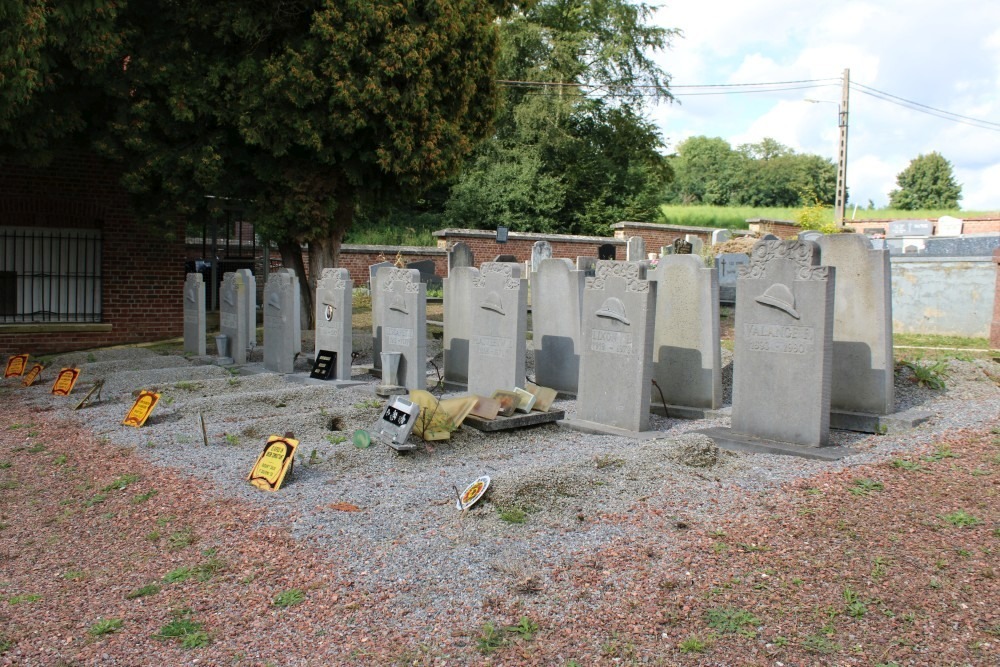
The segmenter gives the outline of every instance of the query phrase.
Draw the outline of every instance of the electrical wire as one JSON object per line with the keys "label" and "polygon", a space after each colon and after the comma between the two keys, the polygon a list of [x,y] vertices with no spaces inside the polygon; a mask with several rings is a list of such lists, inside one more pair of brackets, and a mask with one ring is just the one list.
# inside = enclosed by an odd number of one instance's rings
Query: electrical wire
{"label": "electrical wire", "polygon": [[940,109],[891,94],[865,85],[852,82],[851,88],[863,94],[915,111],[954,122],[988,130],[1000,131],[1000,123],[971,117]]}

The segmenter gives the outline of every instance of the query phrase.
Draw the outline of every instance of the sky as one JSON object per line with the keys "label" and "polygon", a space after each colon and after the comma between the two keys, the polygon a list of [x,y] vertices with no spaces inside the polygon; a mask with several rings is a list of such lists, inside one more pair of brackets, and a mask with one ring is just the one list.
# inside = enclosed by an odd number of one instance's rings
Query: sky
{"label": "sky", "polygon": [[[963,192],[962,210],[1000,211],[1000,0],[815,0],[806,3],[801,0],[658,0],[663,4],[655,15],[654,24],[683,31],[655,60],[669,74],[678,102],[652,104],[648,115],[659,127],[670,153],[688,136],[724,137],[733,147],[771,137],[799,152],[812,153],[836,160],[838,136],[837,122],[844,69],[850,70],[847,179],[850,207],[885,206],[898,174],[918,155],[936,151],[950,161]],[[814,88],[754,94],[692,95],[706,90],[684,86],[778,82],[821,79]],[[985,128],[943,119],[877,98],[861,85],[940,110],[992,123]]]}

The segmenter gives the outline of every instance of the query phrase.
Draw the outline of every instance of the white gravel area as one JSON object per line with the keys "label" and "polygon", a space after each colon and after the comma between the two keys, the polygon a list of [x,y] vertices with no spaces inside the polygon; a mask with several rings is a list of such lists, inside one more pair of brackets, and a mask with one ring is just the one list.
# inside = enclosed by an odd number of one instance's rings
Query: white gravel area
{"label": "white gravel area", "polygon": [[[710,426],[728,426],[728,419],[685,421],[651,416],[651,427],[663,436],[648,441],[580,433],[553,424],[499,433],[483,433],[466,426],[453,433],[450,440],[427,444],[403,455],[381,444],[360,450],[350,442],[353,430],[372,426],[385,403],[373,393],[378,380],[355,369],[360,386],[345,388],[301,384],[308,364],[300,357],[295,377],[266,372],[257,362],[233,370],[134,347],[68,354],[53,359],[53,368],[77,364],[83,372],[70,399],[50,396],[51,371],[39,386],[27,390],[35,407],[77,417],[111,444],[134,447],[146,458],[204,479],[216,493],[268,507],[260,520],[290,526],[294,535],[327,550],[362,585],[374,590],[392,585],[400,605],[410,605],[410,621],[481,607],[487,599],[509,592],[510,583],[542,562],[551,565],[594,550],[636,529],[633,523],[607,519],[630,512],[643,499],[655,498],[658,507],[672,508],[679,522],[706,520],[719,513],[740,512],[744,489],[765,494],[780,484],[831,469],[885,460],[955,429],[976,426],[1000,414],[999,368],[991,360],[951,361],[946,391],[917,387],[906,368],[896,373],[897,409],[919,408],[933,413],[932,420],[909,432],[879,436],[833,431],[830,444],[851,446],[859,453],[834,463],[774,455],[719,453],[714,465],[693,467],[677,460],[693,450],[705,450],[705,437],[692,431]],[[260,492],[244,481],[267,436],[290,431],[300,440],[294,473],[278,493]],[[153,388],[164,395],[147,424],[141,430],[120,425],[136,391]],[[455,510],[455,492],[485,473],[493,479],[485,500],[464,515]],[[105,380],[101,400],[74,413],[72,407],[98,378]],[[523,510],[525,523],[512,523],[501,517],[501,510]],[[553,406],[574,415],[575,402],[561,399]],[[199,414],[204,418],[210,444],[203,445]],[[728,353],[725,383],[730,396],[731,357]]]}

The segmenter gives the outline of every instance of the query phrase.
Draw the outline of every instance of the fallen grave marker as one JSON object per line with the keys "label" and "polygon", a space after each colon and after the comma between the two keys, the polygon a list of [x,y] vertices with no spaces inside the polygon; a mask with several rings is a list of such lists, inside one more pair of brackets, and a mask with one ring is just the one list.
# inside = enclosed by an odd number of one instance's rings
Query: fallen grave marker
{"label": "fallen grave marker", "polygon": [[24,372],[25,367],[29,358],[29,354],[19,354],[17,355],[13,355],[8,359],[5,370],[4,378],[15,377],[20,377]]}
{"label": "fallen grave marker", "polygon": [[405,451],[416,449],[416,445],[406,442],[413,428],[420,413],[420,406],[412,402],[408,398],[401,396],[395,396],[387,405],[381,416],[371,429],[375,436],[380,440],[397,451]]}
{"label": "fallen grave marker", "polygon": [[289,436],[283,436],[271,435],[261,454],[256,461],[247,479],[252,485],[261,490],[277,491],[291,470],[294,460],[294,452],[299,443]]}
{"label": "fallen grave marker", "polygon": [[31,386],[36,381],[44,367],[41,363],[35,363],[27,373],[22,380],[22,386],[27,387]]}
{"label": "fallen grave marker", "polygon": [[138,397],[122,422],[123,425],[139,428],[145,424],[152,411],[158,402],[161,395],[155,392],[144,390],[140,392]]}
{"label": "fallen grave marker", "polygon": [[51,394],[59,396],[67,396],[71,393],[80,374],[79,368],[63,368],[59,373],[51,390]]}

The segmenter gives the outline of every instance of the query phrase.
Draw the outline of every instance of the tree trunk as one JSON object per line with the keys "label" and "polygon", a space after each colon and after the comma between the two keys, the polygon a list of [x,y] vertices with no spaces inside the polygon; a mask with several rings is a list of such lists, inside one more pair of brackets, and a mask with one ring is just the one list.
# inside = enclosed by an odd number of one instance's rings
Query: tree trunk
{"label": "tree trunk", "polygon": [[313,306],[313,292],[310,287],[305,268],[302,255],[301,244],[293,241],[282,241],[277,244],[282,260],[283,266],[294,270],[296,275],[299,279],[301,311],[300,318],[302,329],[307,330],[312,328]]}

